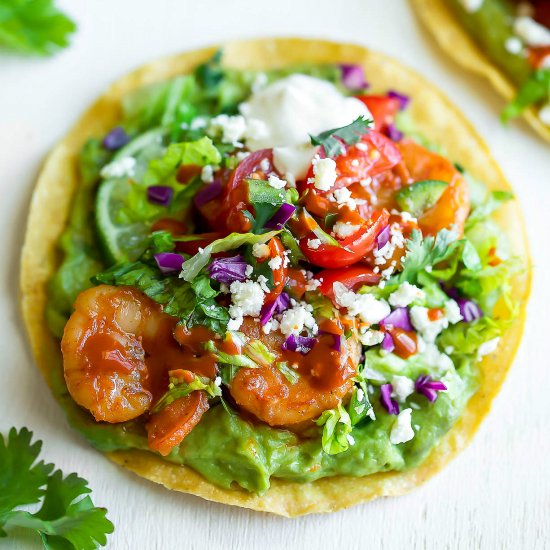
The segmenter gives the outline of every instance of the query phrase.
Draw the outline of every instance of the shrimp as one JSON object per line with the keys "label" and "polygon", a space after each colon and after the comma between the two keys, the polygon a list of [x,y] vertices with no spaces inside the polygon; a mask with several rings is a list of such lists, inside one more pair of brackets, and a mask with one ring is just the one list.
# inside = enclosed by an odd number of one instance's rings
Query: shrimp
{"label": "shrimp", "polygon": [[418,223],[424,235],[434,235],[444,228],[453,228],[461,236],[464,231],[464,226],[470,210],[469,190],[467,183],[458,170],[445,158],[411,141],[406,140],[399,144],[399,148],[403,156],[403,160],[413,182],[424,180],[441,180],[449,183],[445,190],[436,203],[419,217]]}
{"label": "shrimp", "polygon": [[[312,350],[305,355],[295,352],[284,351],[281,347],[286,337],[279,332],[272,332],[268,335],[263,334],[258,323],[250,319],[245,319],[245,324],[240,328],[248,337],[261,340],[277,357],[273,363],[255,368],[243,368],[238,371],[230,385],[230,392],[237,405],[254,416],[272,426],[292,426],[317,417],[325,410],[336,407],[351,391],[360,358],[360,346],[356,337],[342,340],[341,351],[334,350],[334,337],[329,334],[321,335]],[[278,362],[286,362],[289,368],[296,368],[297,380],[293,383],[288,380],[277,366]]]}
{"label": "shrimp", "polygon": [[66,325],[61,345],[64,363],[64,375],[69,392],[76,403],[89,410],[96,420],[114,423],[123,422],[134,419],[150,410],[156,399],[165,392],[168,384],[168,371],[186,366],[189,354],[172,336],[178,320],[164,313],[159,305],[137,290],[129,287],[116,287],[101,285],[82,292],[75,301],[75,310]]}

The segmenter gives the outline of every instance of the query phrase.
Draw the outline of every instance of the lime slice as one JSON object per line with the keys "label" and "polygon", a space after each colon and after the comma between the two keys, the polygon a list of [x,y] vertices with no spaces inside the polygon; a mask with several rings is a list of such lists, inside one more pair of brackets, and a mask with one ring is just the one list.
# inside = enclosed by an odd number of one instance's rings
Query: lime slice
{"label": "lime slice", "polygon": [[120,211],[125,206],[128,193],[131,185],[127,178],[116,178],[103,181],[99,188],[96,200],[96,223],[100,242],[109,262],[113,263],[135,261],[144,250],[146,241],[150,231],[150,223],[145,222],[121,223],[120,218]]}
{"label": "lime slice", "polygon": [[[150,220],[128,222],[122,219],[120,212],[127,206],[127,199],[132,183],[125,177],[106,179],[100,183],[96,199],[95,217],[98,236],[107,261],[111,263],[134,261],[144,251],[151,224]],[[164,130],[160,129],[154,129],[138,136],[116,153],[112,160],[128,157],[132,157],[136,160],[135,169],[135,179],[140,180],[150,160],[159,156],[163,153],[164,147],[162,141]]]}

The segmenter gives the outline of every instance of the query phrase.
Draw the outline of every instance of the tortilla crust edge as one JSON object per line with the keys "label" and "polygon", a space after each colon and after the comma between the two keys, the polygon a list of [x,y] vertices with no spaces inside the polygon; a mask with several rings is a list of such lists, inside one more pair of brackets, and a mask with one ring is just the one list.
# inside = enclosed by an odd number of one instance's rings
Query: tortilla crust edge
{"label": "tortilla crust edge", "polygon": [[[171,489],[199,496],[205,499],[291,517],[311,513],[330,512],[379,497],[404,494],[429,479],[470,442],[505,377],[520,342],[531,278],[530,265],[525,228],[519,204],[515,201],[500,209],[497,220],[509,236],[513,249],[523,260],[528,269],[514,283],[514,299],[520,303],[520,314],[506,334],[496,354],[485,357],[481,364],[482,379],[479,391],[471,398],[461,418],[419,467],[403,472],[386,472],[360,478],[338,476],[307,483],[296,483],[274,479],[266,494],[259,496],[237,488],[226,489],[213,484],[190,468],[169,463],[151,453],[136,450],[106,453],[110,459],[141,476]],[[59,343],[50,333],[44,320],[47,283],[57,268],[58,256],[56,244],[66,224],[74,192],[78,183],[75,162],[79,150],[88,137],[104,135],[121,117],[120,98],[134,89],[190,71],[199,63],[208,59],[220,47],[210,47],[158,60],[145,65],[116,81],[86,112],[49,155],[39,176],[31,202],[26,235],[22,253],[20,282],[22,312],[33,352],[40,370],[51,385],[49,373],[61,367]],[[321,63],[346,62],[361,63],[376,89],[396,88],[414,97],[409,110],[418,130],[431,140],[445,145],[446,153],[493,189],[512,189],[483,142],[471,125],[440,91],[420,76],[390,58],[357,45],[293,38],[236,41],[224,45],[224,63],[237,68],[269,68],[302,62]]]}
{"label": "tortilla crust edge", "polygon": [[[467,70],[487,79],[501,96],[509,102],[516,96],[517,89],[500,69],[487,57],[454,16],[450,8],[445,5],[445,0],[410,0],[417,15],[446,55],[450,57],[457,63]],[[550,141],[550,128],[541,122],[536,108],[530,106],[522,115],[528,123],[543,139]]]}

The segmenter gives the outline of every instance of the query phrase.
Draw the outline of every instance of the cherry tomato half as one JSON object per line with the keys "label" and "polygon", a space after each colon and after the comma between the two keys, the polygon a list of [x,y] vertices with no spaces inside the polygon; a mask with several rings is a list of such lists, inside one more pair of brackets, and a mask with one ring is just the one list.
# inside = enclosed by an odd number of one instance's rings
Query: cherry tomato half
{"label": "cherry tomato half", "polygon": [[322,244],[316,249],[308,247],[308,241],[317,237],[312,233],[301,239],[299,243],[301,249],[308,261],[320,267],[332,268],[349,266],[361,260],[374,246],[378,235],[388,222],[389,216],[388,210],[383,210],[374,212],[370,220],[363,225],[356,233],[340,241],[340,246],[326,244]]}
{"label": "cherry tomato half", "polygon": [[373,117],[376,131],[382,132],[386,130],[388,126],[394,122],[395,115],[396,115],[400,108],[400,103],[398,99],[381,95],[362,95],[356,97],[366,105]]}
{"label": "cherry tomato half", "polygon": [[375,285],[379,283],[381,276],[377,274],[369,267],[361,265],[357,265],[343,268],[329,269],[322,270],[315,277],[322,282],[318,289],[321,293],[332,300],[334,299],[333,283],[338,282],[342,283],[347,289],[352,290],[362,284]]}

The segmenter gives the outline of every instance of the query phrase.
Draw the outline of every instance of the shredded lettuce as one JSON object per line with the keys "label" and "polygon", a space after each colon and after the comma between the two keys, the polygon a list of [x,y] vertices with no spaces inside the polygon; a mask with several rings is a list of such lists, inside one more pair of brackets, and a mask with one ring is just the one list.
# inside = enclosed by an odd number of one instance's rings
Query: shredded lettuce
{"label": "shredded lettuce", "polygon": [[350,442],[349,437],[352,430],[352,425],[350,416],[342,404],[339,404],[337,408],[324,411],[316,421],[316,424],[323,427],[322,436],[322,447],[325,453],[332,455],[338,454],[345,451],[349,448]]}
{"label": "shredded lettuce", "polygon": [[211,139],[207,137],[202,138],[191,142],[173,143],[169,145],[164,155],[158,159],[151,160],[143,178],[143,182],[146,186],[170,184],[177,169],[183,165],[194,165],[198,166],[217,165],[221,162],[221,157],[220,153],[213,143]]}
{"label": "shredded lettuce", "polygon": [[466,230],[470,229],[476,224],[487,219],[490,215],[504,203],[514,198],[513,194],[507,191],[496,190],[490,193],[484,202],[474,209],[470,214],[466,222]]}
{"label": "shredded lettuce", "polygon": [[179,398],[185,397],[194,391],[205,391],[208,396],[212,398],[221,396],[221,389],[211,380],[194,374],[194,379],[190,382],[184,382],[171,376],[168,390],[158,401],[150,413],[156,413]]}

